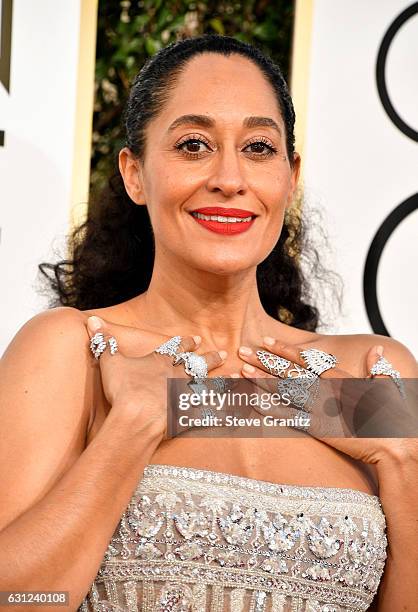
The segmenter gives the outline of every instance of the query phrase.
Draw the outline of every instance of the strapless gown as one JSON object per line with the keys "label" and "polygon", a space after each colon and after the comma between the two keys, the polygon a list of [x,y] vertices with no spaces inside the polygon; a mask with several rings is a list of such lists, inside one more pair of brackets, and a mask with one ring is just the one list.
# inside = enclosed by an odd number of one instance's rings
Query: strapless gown
{"label": "strapless gown", "polygon": [[350,489],[283,485],[206,470],[149,464],[118,524],[93,584],[80,607],[80,611],[145,612],[239,612],[338,612],[367,610],[378,588],[386,558],[385,518],[378,497]]}

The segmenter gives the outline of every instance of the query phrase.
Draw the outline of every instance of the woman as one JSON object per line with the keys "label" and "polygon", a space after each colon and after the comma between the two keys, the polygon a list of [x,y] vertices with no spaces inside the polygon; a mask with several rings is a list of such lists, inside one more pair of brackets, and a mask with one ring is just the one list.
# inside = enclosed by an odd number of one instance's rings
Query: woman
{"label": "woman", "polygon": [[[182,41],[163,49],[147,63],[133,84],[125,115],[127,142],[118,159],[126,195],[115,193],[92,212],[76,247],[72,283],[66,285],[64,268],[56,266],[61,305],[36,316],[22,327],[2,357],[2,428],[6,438],[1,465],[1,488],[6,499],[1,512],[1,590],[69,590],[68,610],[220,610],[331,611],[377,609],[381,612],[415,609],[416,550],[410,544],[415,535],[417,450],[415,440],[331,438],[320,441],[300,430],[293,438],[166,438],[166,382],[169,377],[189,379],[187,352],[203,355],[210,376],[278,377],[256,351],[263,350],[307,371],[301,350],[319,349],[330,361],[321,376],[366,377],[382,354],[406,377],[417,377],[417,366],[411,353],[396,340],[369,335],[329,336],[316,333],[317,312],[302,300],[303,279],[289,251],[290,211],[299,175],[300,157],[293,149],[294,108],[279,69],[255,48],[227,37],[210,36]],[[278,320],[279,305],[293,317],[292,326]],[[154,351],[175,336],[171,351]],[[149,213],[156,250],[146,222]],[[172,364],[183,353],[183,368]],[[385,516],[389,543],[386,551]]]}

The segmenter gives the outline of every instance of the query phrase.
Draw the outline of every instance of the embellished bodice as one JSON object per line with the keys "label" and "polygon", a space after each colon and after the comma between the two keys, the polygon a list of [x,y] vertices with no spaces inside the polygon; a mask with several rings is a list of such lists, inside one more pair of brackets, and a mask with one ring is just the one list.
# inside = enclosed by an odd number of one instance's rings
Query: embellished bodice
{"label": "embellished bodice", "polygon": [[149,465],[120,520],[91,589],[80,607],[80,611],[209,612],[338,612],[367,610],[378,588],[386,557],[385,520],[378,497],[349,489],[281,485],[227,474],[197,469],[158,465]]}

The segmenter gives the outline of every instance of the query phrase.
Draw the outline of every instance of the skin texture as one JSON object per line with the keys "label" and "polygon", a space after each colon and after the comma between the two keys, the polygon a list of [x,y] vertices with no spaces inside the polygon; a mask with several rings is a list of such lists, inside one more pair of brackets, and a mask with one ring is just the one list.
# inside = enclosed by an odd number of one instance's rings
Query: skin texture
{"label": "skin texture", "polygon": [[[139,205],[147,205],[155,234],[156,250],[154,271],[148,291],[120,306],[93,311],[108,320],[171,336],[175,334],[198,334],[202,336],[202,350],[224,349],[229,353],[226,361],[214,374],[240,372],[244,362],[237,350],[241,344],[254,348],[261,344],[263,336],[272,336],[289,345],[316,346],[338,355],[342,369],[357,377],[367,375],[365,356],[372,345],[381,342],[369,336],[325,336],[292,328],[269,317],[261,307],[256,284],[256,267],[271,251],[281,230],[285,208],[291,205],[299,177],[300,157],[296,152],[292,165],[286,154],[284,124],[271,87],[258,68],[246,59],[235,55],[227,58],[216,54],[204,54],[191,60],[184,69],[162,112],[148,127],[145,159],[140,162],[125,148],[120,154],[120,168],[129,196]],[[204,467],[267,479],[313,485],[349,486],[374,493],[373,471],[315,440],[255,440],[191,440],[164,442],[156,452],[155,461]],[[211,205],[242,208],[259,215],[250,230],[237,236],[221,236],[203,228],[191,218],[189,211]],[[180,126],[171,132],[168,127],[183,114],[210,115],[215,127],[204,127],[194,124]],[[243,128],[244,118],[255,115],[272,118],[279,126],[281,134],[271,127]],[[261,138],[277,149],[276,155],[265,156],[266,146],[247,146]],[[183,153],[174,147],[189,138],[199,138],[202,142],[183,145]],[[199,151],[199,158],[190,158],[185,151]],[[207,452],[215,445],[222,453]],[[151,344],[143,347],[145,352],[153,348]]]}
{"label": "skin texture", "polygon": [[[155,233],[156,253],[154,273],[148,291],[125,304],[122,309],[98,312],[99,316],[123,317],[126,324],[152,331],[159,330],[168,335],[192,333],[202,335],[202,350],[223,349],[229,352],[227,359],[213,374],[259,375],[242,369],[246,358],[238,349],[243,345],[255,350],[263,345],[262,336],[269,336],[288,346],[315,347],[338,355],[340,369],[349,375],[363,377],[367,375],[377,345],[382,347],[385,357],[392,361],[404,377],[417,377],[417,364],[408,349],[392,339],[373,335],[327,336],[297,330],[267,317],[261,306],[256,285],[256,265],[268,255],[280,232],[285,208],[291,204],[299,177],[300,159],[296,152],[292,165],[286,156],[283,123],[270,87],[258,69],[245,59],[205,54],[189,62],[161,115],[148,128],[146,157],[141,164],[124,149],[120,155],[120,168],[129,196],[139,205],[147,205]],[[237,439],[178,439],[160,444],[151,462],[201,467],[279,482],[312,485],[351,487],[371,493],[394,490],[386,482],[399,485],[395,475],[401,463],[409,476],[416,474],[416,447],[409,441],[404,445],[396,441],[384,445],[368,440],[331,444],[306,438],[285,440]],[[401,548],[418,529],[408,521],[412,499],[399,495],[395,521],[390,507],[385,508],[392,541],[397,543],[397,550],[390,547],[386,575],[380,590],[379,611],[391,610],[395,604],[412,611],[416,597],[413,572],[417,559],[399,560]],[[191,219],[188,211],[209,205],[243,208],[259,215],[250,230],[232,239],[207,232]],[[183,126],[170,133],[167,129],[179,114],[209,114],[215,126],[207,129],[197,125]],[[264,135],[278,150],[276,155],[259,160],[246,149],[247,140]],[[251,114],[272,117],[282,129],[281,137],[271,128],[242,129],[243,119]],[[202,137],[206,143],[194,144],[192,151],[204,151],[199,158],[191,159],[172,148],[188,138]],[[399,518],[408,523],[409,530],[399,533]],[[402,580],[406,587],[400,596],[393,587]]]}
{"label": "skin texture", "polygon": [[[338,356],[340,368],[352,376],[365,377],[378,344],[403,377],[418,377],[416,361],[406,347],[392,339],[373,335],[329,336],[298,330],[269,317],[261,307],[256,284],[256,266],[269,254],[281,230],[285,208],[291,204],[298,180],[300,160],[296,153],[292,165],[286,157],[283,122],[271,88],[255,65],[243,58],[204,54],[188,62],[162,113],[148,126],[146,157],[141,163],[125,148],[120,155],[120,167],[128,193],[137,205],[148,205],[156,240],[156,260],[148,292],[112,307],[86,311],[60,307],[36,316],[22,327],[0,360],[0,421],[5,443],[0,448],[0,486],[5,498],[0,517],[0,590],[18,589],[70,590],[72,602],[79,604],[95,576],[108,542],[146,463],[164,463],[211,469],[274,482],[352,488],[372,493],[379,491],[388,521],[390,552],[378,612],[416,609],[414,603],[416,557],[409,544],[416,533],[416,454],[412,442],[346,441],[344,448],[309,437],[282,439],[187,439],[162,440],[158,419],[146,401],[152,394],[153,380],[164,371],[157,359],[134,362],[173,335],[202,337],[196,352],[212,354],[210,375],[246,374],[242,367],[253,359],[239,352],[239,347],[262,348],[264,335],[278,340],[275,351],[285,357],[297,348],[316,347]],[[188,211],[210,205],[248,209],[259,215],[249,231],[232,237],[212,233],[193,220]],[[104,319],[106,332],[117,337],[121,354],[95,362],[88,349],[87,318],[94,314]],[[168,134],[167,129],[178,116],[189,113],[211,116],[216,127],[183,126]],[[249,116],[271,117],[282,129],[281,135],[271,128],[243,128],[243,120]],[[208,143],[199,145],[200,157],[193,159],[175,148],[179,141],[199,137]],[[250,148],[248,143],[262,139],[276,147],[277,155],[259,158],[260,145]],[[226,359],[215,358],[215,351],[227,350]],[[122,395],[118,384],[122,379],[128,383]],[[150,419],[141,419],[141,409]]]}

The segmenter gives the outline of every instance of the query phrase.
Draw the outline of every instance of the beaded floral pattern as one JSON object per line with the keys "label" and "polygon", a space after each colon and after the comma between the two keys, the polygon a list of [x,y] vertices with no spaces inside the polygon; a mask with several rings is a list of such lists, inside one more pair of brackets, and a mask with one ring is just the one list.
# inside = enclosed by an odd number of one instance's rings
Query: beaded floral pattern
{"label": "beaded floral pattern", "polygon": [[121,518],[90,591],[80,607],[80,611],[148,612],[237,611],[264,612],[337,612],[367,610],[378,588],[386,557],[385,520],[378,497],[350,489],[327,488],[281,485],[209,471],[151,464],[145,469],[143,478]]}

